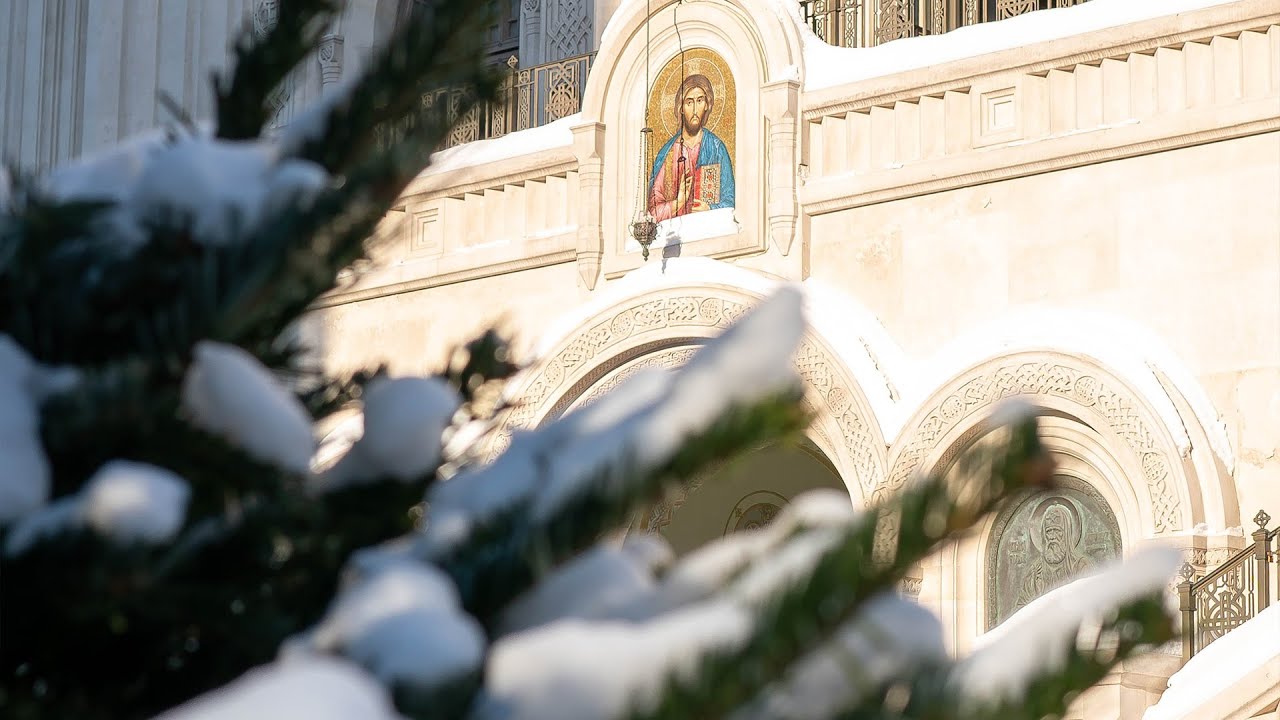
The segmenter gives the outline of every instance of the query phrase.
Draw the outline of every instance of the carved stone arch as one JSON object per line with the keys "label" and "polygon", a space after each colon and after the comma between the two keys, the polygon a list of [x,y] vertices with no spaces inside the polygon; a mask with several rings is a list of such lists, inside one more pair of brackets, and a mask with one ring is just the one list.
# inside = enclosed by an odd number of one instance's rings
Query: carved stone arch
{"label": "carved stone arch", "polygon": [[[506,449],[513,430],[534,427],[592,399],[646,366],[676,367],[686,361],[702,342],[723,332],[762,296],[740,288],[707,285],[690,287],[672,287],[621,300],[580,323],[524,374],[514,392],[518,405],[506,419],[496,438],[490,457]],[[816,416],[808,438],[829,457],[857,502],[867,502],[872,489],[884,482],[887,447],[864,393],[839,356],[815,330],[806,331],[794,360],[806,386],[806,401]]]}
{"label": "carved stone arch", "polygon": [[[779,18],[775,7],[759,0],[731,0],[713,3],[662,2],[622,4],[608,23],[584,90],[580,123],[574,129],[583,207],[599,207],[599,212],[583,217],[579,223],[577,257],[583,284],[592,289],[599,278],[618,278],[643,266],[643,251],[626,230],[636,209],[646,203],[649,159],[640,157],[639,141],[646,126],[652,85],[667,64],[689,50],[714,54],[735,87],[731,114],[726,102],[723,116],[732,126],[736,139],[731,161],[735,191],[731,215],[680,240],[681,254],[725,258],[767,252],[774,246],[787,255],[795,238],[796,138],[799,131],[803,44],[796,23]],[[667,138],[654,137],[659,147]]]}
{"label": "carved stone arch", "polygon": [[[604,122],[608,117],[604,106],[613,101],[618,81],[642,77],[645,54],[645,24],[650,21],[650,46],[655,39],[653,33],[659,32],[658,23],[665,22],[677,0],[662,0],[649,3],[623,3],[610,18],[601,36],[595,67],[585,89],[582,109],[584,120]],[[742,82],[765,82],[789,74],[789,68],[796,68],[803,77],[804,67],[803,39],[796,25],[788,19],[781,22],[773,5],[759,0],[730,0],[708,6],[712,22],[735,35],[741,48],[760,64],[757,77],[743,78]],[[701,18],[693,7],[686,7],[681,12],[683,21],[697,21]]]}
{"label": "carved stone arch", "polygon": [[896,491],[915,473],[945,468],[972,439],[985,431],[993,407],[1004,398],[1019,396],[1040,408],[1045,414],[1065,418],[1095,432],[1099,452],[1107,456],[1134,491],[1142,535],[1153,536],[1189,528],[1201,520],[1193,496],[1196,485],[1188,476],[1176,442],[1149,401],[1127,383],[1092,359],[1051,350],[1017,352],[988,360],[956,376],[928,398],[905,427],[904,433],[890,450],[890,472],[881,491]]}

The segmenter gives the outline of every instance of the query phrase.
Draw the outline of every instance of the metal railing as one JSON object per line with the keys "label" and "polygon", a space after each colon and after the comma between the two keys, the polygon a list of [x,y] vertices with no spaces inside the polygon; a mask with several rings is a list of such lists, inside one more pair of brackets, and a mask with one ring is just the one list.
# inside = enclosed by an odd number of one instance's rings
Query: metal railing
{"label": "metal railing", "polygon": [[1183,657],[1187,661],[1197,652],[1254,617],[1269,606],[1276,595],[1276,573],[1271,572],[1271,564],[1276,561],[1275,540],[1280,528],[1267,530],[1271,517],[1261,509],[1253,519],[1259,528],[1251,534],[1252,543],[1235,554],[1221,565],[1197,579],[1194,567],[1185,562],[1182,571],[1183,581],[1178,585],[1182,623]]}
{"label": "metal railing", "polygon": [[[454,125],[439,150],[475,141],[500,137],[508,133],[542,126],[580,111],[588,73],[595,55],[590,53],[527,68],[518,68],[514,55],[507,63],[510,70],[501,87],[498,101],[482,104],[459,116],[459,111],[464,95],[461,89],[442,88],[424,93],[421,99],[423,110],[445,106]],[[393,138],[379,137],[380,143]]]}
{"label": "metal railing", "polygon": [[1079,5],[1087,0],[799,0],[805,21],[821,39],[830,44],[845,47],[869,47],[907,37],[942,34],[961,27],[1004,19],[1039,10]]}

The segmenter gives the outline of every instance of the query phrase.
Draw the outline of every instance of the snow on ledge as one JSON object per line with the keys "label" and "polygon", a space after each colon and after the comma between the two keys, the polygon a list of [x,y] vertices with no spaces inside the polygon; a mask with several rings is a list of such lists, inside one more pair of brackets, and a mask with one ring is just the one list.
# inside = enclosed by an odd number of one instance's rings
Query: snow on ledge
{"label": "snow on ledge", "polygon": [[582,114],[576,113],[545,125],[514,132],[495,138],[467,143],[432,154],[429,166],[419,177],[436,175],[464,168],[477,166],[532,154],[551,149],[570,146],[573,138],[571,128],[580,122]]}
{"label": "snow on ledge", "polygon": [[964,27],[941,35],[908,38],[869,48],[843,48],[830,45],[819,39],[804,22],[796,0],[769,0],[778,14],[795,22],[804,43],[805,89],[811,91],[933,66],[943,63],[1099,31],[1123,25],[1230,3],[1236,0],[1093,0],[1077,6],[1032,12],[1005,20]]}
{"label": "snow on ledge", "polygon": [[1168,688],[1157,703],[1146,711],[1142,720],[1189,720],[1205,716],[1206,704],[1220,697],[1228,701],[1218,711],[1233,709],[1256,698],[1256,690],[1268,690],[1275,687],[1276,677],[1274,668],[1262,679],[1268,686],[1262,687],[1247,682],[1255,672],[1280,663],[1280,605],[1272,605],[1247,622],[1228,633],[1199,652],[1168,680]]}

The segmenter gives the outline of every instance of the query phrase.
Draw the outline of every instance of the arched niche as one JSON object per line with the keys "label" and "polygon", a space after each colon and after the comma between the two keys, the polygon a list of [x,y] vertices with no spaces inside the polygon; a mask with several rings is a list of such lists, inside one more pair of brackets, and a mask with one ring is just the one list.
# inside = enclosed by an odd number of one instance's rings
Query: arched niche
{"label": "arched niche", "polygon": [[[1043,444],[1055,462],[1055,488],[1020,491],[984,522],[967,545],[969,556],[958,563],[976,572],[974,606],[981,612],[976,621],[978,632],[992,629],[1027,602],[1084,569],[1078,564],[1064,563],[1069,558],[1085,559],[1085,565],[1095,565],[1121,556],[1124,552],[1139,545],[1145,536],[1140,519],[1140,501],[1132,483],[1126,479],[1124,466],[1111,451],[1105,438],[1075,417],[1047,410],[1038,419]],[[1042,530],[1043,512],[1036,511],[1056,501],[1071,505],[1070,527],[1080,533],[1067,545],[1068,558],[1048,558],[1048,568],[1042,568],[1041,586],[1027,595],[1025,585],[1037,559],[1044,559],[1044,552],[1031,535]],[[980,423],[961,436],[944,455],[947,473],[955,458],[981,440],[987,428]]]}
{"label": "arched niche", "polygon": [[1085,357],[1047,349],[1023,351],[995,358],[963,371],[932,394],[904,427],[904,433],[890,452],[890,472],[882,491],[894,492],[914,473],[944,466],[965,446],[963,439],[982,432],[995,405],[1005,397],[1020,396],[1041,409],[1044,414],[1066,418],[1092,432],[1094,452],[1104,457],[1134,500],[1133,515],[1125,522],[1134,522],[1144,538],[1173,533],[1205,521],[1206,503],[1221,508],[1220,496],[1203,497],[1202,490],[1214,487],[1193,476],[1167,426],[1146,397],[1104,367]]}
{"label": "arched niche", "polygon": [[994,516],[982,559],[985,617],[985,629],[991,629],[1043,594],[1065,584],[1091,569],[1122,556],[1123,545],[1115,512],[1095,486],[1085,479],[1066,473],[1057,475],[1054,488],[1025,490],[1010,498],[1004,508]]}
{"label": "arched niche", "polygon": [[[585,202],[599,202],[600,212],[580,228],[579,263],[588,287],[594,287],[596,267],[611,279],[642,265],[641,254],[626,229],[647,188],[649,171],[639,151],[650,87],[664,66],[684,50],[705,50],[721,58],[737,90],[733,121],[737,138],[734,166],[737,188],[734,212],[738,230],[718,228],[711,234],[692,234],[696,239],[666,253],[725,258],[765,250],[771,233],[784,252],[788,252],[795,225],[795,137],[803,59],[799,37],[793,22],[781,22],[775,9],[753,0],[733,0],[715,3],[628,3],[618,9],[605,31],[585,90],[581,125],[575,128],[575,151],[579,161]],[[654,145],[661,145],[667,138],[653,138]]]}
{"label": "arched niche", "polygon": [[[670,282],[616,298],[581,317],[557,339],[549,343],[542,355],[513,385],[512,396],[518,403],[497,433],[490,458],[506,448],[512,430],[536,426],[593,399],[644,367],[677,367],[688,359],[699,345],[720,334],[766,293],[771,282],[757,277],[753,290],[713,283]],[[830,461],[856,504],[866,504],[872,489],[884,481],[886,445],[862,386],[849,370],[849,364],[818,328],[811,327],[804,335],[794,360],[807,389],[805,399],[815,418],[808,434],[809,442]],[[708,269],[717,264],[704,261],[693,266]]]}
{"label": "arched niche", "polygon": [[770,445],[752,450],[736,460],[717,468],[683,486],[670,489],[660,501],[637,517],[629,531],[637,533],[656,533],[662,535],[677,555],[683,555],[721,537],[737,532],[765,526],[798,495],[813,489],[846,489],[836,467],[818,446],[806,438],[798,442]]}

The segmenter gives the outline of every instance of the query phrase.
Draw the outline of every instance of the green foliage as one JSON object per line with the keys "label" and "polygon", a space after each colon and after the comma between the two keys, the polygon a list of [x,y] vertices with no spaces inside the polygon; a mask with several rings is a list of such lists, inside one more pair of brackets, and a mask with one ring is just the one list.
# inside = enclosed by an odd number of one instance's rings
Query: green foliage
{"label": "green foliage", "polygon": [[671,483],[685,482],[725,460],[767,442],[789,437],[807,426],[808,417],[800,407],[798,395],[789,393],[763,400],[754,405],[730,409],[707,430],[691,437],[672,458],[656,467],[645,466],[626,458],[601,470],[599,477],[583,485],[583,490],[568,498],[552,518],[535,518],[528,503],[521,503],[498,515],[468,542],[446,555],[429,558],[455,579],[465,608],[486,625],[493,623],[497,612],[555,568],[598,542],[607,533],[622,527],[636,513],[656,501]]}
{"label": "green foliage", "polygon": [[[0,328],[44,364],[75,366],[82,379],[74,392],[51,398],[41,410],[41,435],[51,465],[54,498],[74,494],[103,463],[120,457],[172,469],[192,485],[187,524],[172,547],[118,546],[84,532],[59,536],[16,558],[0,558],[0,703],[7,717],[133,718],[150,716],[228,681],[275,656],[281,640],[313,624],[331,601],[340,571],[352,551],[402,535],[413,528],[431,473],[413,483],[381,481],[317,497],[306,489],[305,479],[254,460],[223,440],[190,426],[180,409],[181,386],[196,341],[227,340],[247,348],[299,389],[309,410],[319,418],[353,401],[372,374],[332,380],[308,365],[291,337],[294,323],[316,299],[333,288],[339,272],[364,256],[366,240],[456,118],[418,105],[418,86],[456,83],[468,97],[460,112],[494,92],[481,63],[487,8],[465,0],[442,0],[435,4],[444,27],[420,17],[400,27],[353,86],[353,102],[381,99],[377,113],[340,103],[320,122],[322,143],[343,142],[347,155],[318,157],[338,179],[312,202],[287,204],[252,234],[233,222],[232,238],[195,238],[190,219],[174,211],[145,219],[146,243],[126,247],[103,220],[111,202],[56,200],[40,179],[14,173],[13,203],[0,217]],[[236,67],[217,83],[217,136],[233,140],[257,138],[269,118],[269,95],[308,53],[339,6],[332,0],[301,0],[281,5],[279,23],[261,38],[246,28],[235,44]],[[490,373],[499,379],[512,373],[504,341],[491,337],[472,348],[472,367],[453,377],[470,387]],[[416,119],[400,146],[374,147],[380,123]]]}
{"label": "green foliage", "polygon": [[1005,720],[1038,720],[1063,717],[1071,703],[1083,692],[1098,683],[1124,660],[1144,648],[1155,647],[1174,639],[1174,627],[1159,593],[1153,593],[1121,606],[1103,623],[1090,642],[1066,646],[1053,671],[1044,671],[1030,679],[1024,692],[1005,700],[976,703],[962,695],[954,681],[956,664],[925,667],[913,677],[896,679],[869,696],[866,701],[840,715],[838,720],[986,720],[990,718]]}
{"label": "green foliage", "polygon": [[742,647],[711,654],[690,682],[674,677],[656,708],[633,715],[638,720],[671,720],[722,717],[753,699],[761,688],[851,620],[863,602],[899,581],[906,570],[947,540],[972,526],[1010,493],[1033,484],[1047,483],[1046,457],[1038,439],[1034,417],[1015,424],[1006,443],[973,450],[962,461],[958,478],[924,477],[898,495],[852,522],[833,546],[822,554],[810,569],[761,607],[754,632]]}
{"label": "green foliage", "polygon": [[[192,486],[185,527],[170,546],[114,544],[85,531],[59,534],[17,557],[0,556],[0,704],[9,718],[144,718],[212,689],[275,657],[281,641],[314,625],[328,607],[350,554],[414,531],[426,492],[447,470],[436,469],[408,483],[385,479],[318,495],[302,476],[259,462],[232,444],[195,427],[182,409],[181,390],[197,342],[215,340],[245,347],[289,384],[315,419],[357,403],[382,367],[336,379],[309,362],[296,333],[301,317],[335,286],[339,272],[365,258],[367,240],[456,120],[496,93],[497,77],[481,63],[491,4],[462,0],[425,2],[372,57],[363,76],[301,121],[314,131],[282,149],[288,158],[316,162],[333,178],[316,196],[287,203],[255,228],[232,222],[232,236],[214,244],[195,235],[192,219],[172,210],[144,219],[145,243],[128,247],[113,235],[110,202],[58,200],[37,179],[15,175],[12,206],[0,216],[0,328],[44,364],[74,366],[81,380],[73,392],[52,396],[41,408],[41,440],[51,463],[54,498],[72,496],[108,460],[123,458],[171,469]],[[851,523],[808,571],[755,608],[755,629],[743,645],[702,657],[696,674],[671,678],[659,703],[634,717],[703,719],[729,716],[846,625],[869,598],[895,585],[908,567],[976,524],[1012,491],[1048,482],[1049,466],[1029,419],[960,459],[955,476],[923,478]],[[656,501],[670,484],[688,481],[749,450],[797,434],[809,421],[798,390],[732,408],[666,459],[642,464],[640,448],[608,465],[546,516],[534,515],[530,499],[498,514],[457,548],[423,560],[435,563],[456,581],[465,608],[490,630],[506,605]],[[1071,648],[1060,671],[1035,678],[1027,697],[995,707],[969,708],[955,693],[951,666],[929,667],[888,684],[846,715],[850,718],[1035,718],[1061,712],[1065,703],[1137,649],[1169,639],[1168,619],[1154,596],[1120,608],[1093,647]],[[258,138],[269,119],[271,94],[311,51],[341,6],[338,0],[281,2],[279,22],[259,38],[247,27],[234,45],[235,67],[215,81],[218,138],[233,141]],[[507,338],[494,330],[461,347],[441,374],[463,397],[463,419],[490,420],[503,409],[496,390],[516,372]],[[392,688],[399,709],[414,717],[459,717],[471,706],[483,678],[473,673],[425,695]],[[422,88],[456,87],[457,103],[423,107]]]}
{"label": "green foliage", "polygon": [[275,24],[267,29],[262,38],[257,38],[251,19],[238,37],[234,47],[234,60],[230,74],[215,74],[213,80],[217,102],[217,125],[219,137],[231,140],[256,139],[272,117],[271,96],[284,82],[288,73],[314,51],[324,32],[340,11],[343,3],[336,0],[287,0]]}

